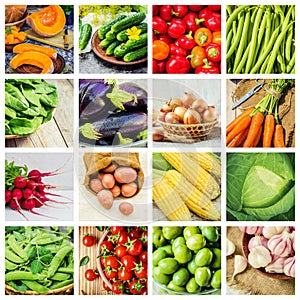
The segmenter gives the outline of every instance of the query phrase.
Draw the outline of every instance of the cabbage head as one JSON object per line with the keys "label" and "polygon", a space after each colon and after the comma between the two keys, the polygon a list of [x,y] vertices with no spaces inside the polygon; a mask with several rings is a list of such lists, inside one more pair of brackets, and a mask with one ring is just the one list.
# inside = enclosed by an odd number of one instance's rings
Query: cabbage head
{"label": "cabbage head", "polygon": [[295,220],[295,155],[292,153],[228,153],[227,158],[227,220],[252,221],[263,221],[272,220],[276,221],[287,220],[291,221]]}

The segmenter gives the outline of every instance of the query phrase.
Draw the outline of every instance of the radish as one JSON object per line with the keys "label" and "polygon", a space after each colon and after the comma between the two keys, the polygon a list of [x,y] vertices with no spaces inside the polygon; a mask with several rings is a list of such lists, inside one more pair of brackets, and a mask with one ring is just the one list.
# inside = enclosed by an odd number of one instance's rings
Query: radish
{"label": "radish", "polygon": [[17,188],[21,189],[26,187],[27,183],[27,179],[23,176],[17,176],[14,180],[14,186]]}
{"label": "radish", "polygon": [[21,189],[16,188],[12,190],[12,195],[11,193],[12,197],[12,200],[20,201],[22,199],[23,195],[23,193]]}
{"label": "radish", "polygon": [[5,193],[5,202],[8,203],[11,201],[12,197],[12,192],[10,190],[6,190]]}
{"label": "radish", "polygon": [[19,202],[16,200],[12,199],[9,204],[12,209],[17,211],[20,215],[21,214],[28,222],[29,220],[24,214],[21,210],[21,208]]}
{"label": "radish", "polygon": [[23,198],[26,199],[27,199],[33,196],[33,192],[32,189],[28,188],[25,188],[23,191]]}
{"label": "radish", "polygon": [[30,211],[31,213],[35,214],[49,218],[57,219],[57,218],[45,215],[37,212],[32,209],[35,208],[35,200],[31,199],[27,199],[21,202],[21,206],[22,208]]}

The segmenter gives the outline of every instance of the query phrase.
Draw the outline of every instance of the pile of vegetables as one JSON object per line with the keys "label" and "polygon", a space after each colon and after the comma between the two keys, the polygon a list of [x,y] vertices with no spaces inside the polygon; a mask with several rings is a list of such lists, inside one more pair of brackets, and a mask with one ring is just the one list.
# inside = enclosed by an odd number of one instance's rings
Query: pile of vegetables
{"label": "pile of vegetables", "polygon": [[120,145],[129,144],[138,141],[147,139],[147,92],[135,83],[131,82],[124,82],[119,84],[114,80],[101,80],[81,79],[79,85],[79,109],[80,141],[87,144],[104,146],[107,145]]}
{"label": "pile of vegetables", "polygon": [[[66,233],[64,228],[54,227],[48,229],[44,227],[35,227],[7,226],[5,229],[5,276],[6,290],[10,293],[12,287],[15,292],[22,294],[28,292],[38,294],[52,294],[56,290],[67,294],[73,292],[73,281],[74,266],[73,245],[71,239],[73,228],[69,228]],[[65,288],[65,292],[61,290]]]}
{"label": "pile of vegetables", "polygon": [[295,74],[295,5],[248,5],[234,6],[226,5],[227,14],[226,27],[226,38],[227,48],[226,53],[227,73],[239,73],[252,74],[258,73],[262,74],[281,73]]}
{"label": "pile of vegetables", "polygon": [[152,274],[155,283],[157,283],[166,291],[171,294],[197,294],[213,292],[221,288],[221,241],[220,228],[213,226],[188,226],[184,227],[174,226],[164,226],[162,227],[153,227],[153,234],[152,238],[153,246],[152,261],[153,265]]}
{"label": "pile of vegetables", "polygon": [[12,135],[25,136],[34,133],[39,127],[41,125],[51,120],[53,115],[54,108],[57,107],[59,101],[56,86],[48,83],[42,79],[5,79],[5,135]]}
{"label": "pile of vegetables", "polygon": [[106,282],[105,288],[115,294],[143,295],[147,295],[148,291],[148,231],[147,227],[141,226],[132,227],[128,226],[109,226],[104,233],[104,239],[101,240],[99,247],[99,252],[97,258],[99,261],[98,265],[101,269]]}
{"label": "pile of vegetables", "polygon": [[159,153],[153,153],[153,177],[152,196],[155,203],[167,218],[171,221],[192,221],[191,212],[205,220],[220,220],[220,213],[215,205],[212,201],[219,197],[221,192],[220,186],[221,180],[221,168],[220,159],[216,154],[207,152],[181,152],[163,152]]}
{"label": "pile of vegetables", "polygon": [[188,73],[205,74],[219,74],[221,71],[221,5],[153,5],[152,29],[153,33],[152,49],[153,59],[152,65],[153,73],[184,74]]}
{"label": "pile of vegetables", "polygon": [[226,143],[227,147],[257,147],[259,146],[266,147],[285,148],[284,128],[280,125],[278,106],[279,108],[279,102],[284,92],[289,88],[295,86],[295,80],[279,79],[274,79],[268,84],[267,95],[253,108],[247,109],[226,126]]}
{"label": "pile of vegetables", "polygon": [[6,28],[5,31],[5,44],[10,45],[19,43],[23,42],[26,38],[26,33],[19,30],[19,28],[15,26],[11,26],[13,27]]}
{"label": "pile of vegetables", "polygon": [[59,174],[59,169],[49,172],[41,172],[36,169],[29,170],[26,165],[20,166],[15,165],[14,161],[9,162],[5,159],[5,205],[16,211],[20,214],[28,221],[27,217],[24,213],[24,209],[34,214],[40,215],[45,217],[52,218],[51,216],[43,215],[35,210],[44,205],[47,206],[49,202],[59,204],[70,203],[66,201],[60,201],[49,198],[49,196],[54,197],[64,197],[63,196],[49,192],[49,190],[57,187],[43,182],[43,177],[53,176]]}
{"label": "pile of vegetables", "polygon": [[292,153],[227,153],[227,216],[228,220],[249,221],[262,221],[275,220],[273,221],[287,220],[291,221],[295,219],[295,155]]}

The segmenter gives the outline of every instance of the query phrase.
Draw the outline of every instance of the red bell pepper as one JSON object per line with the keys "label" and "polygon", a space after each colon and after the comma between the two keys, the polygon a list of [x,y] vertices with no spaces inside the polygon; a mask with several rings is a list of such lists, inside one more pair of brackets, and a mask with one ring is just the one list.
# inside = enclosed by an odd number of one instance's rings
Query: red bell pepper
{"label": "red bell pepper", "polygon": [[152,8],[152,16],[154,16],[158,15],[158,14],[160,10],[161,5],[153,5]]}
{"label": "red bell pepper", "polygon": [[174,15],[179,18],[183,18],[188,12],[188,6],[186,5],[173,5],[173,15]]}
{"label": "red bell pepper", "polygon": [[186,23],[187,29],[185,30],[189,32],[192,31],[192,33],[195,33],[198,28],[200,28],[200,19],[198,19],[198,14],[197,14],[194,12],[189,12],[188,15],[187,13],[183,19]]}
{"label": "red bell pepper", "polygon": [[220,62],[221,60],[221,46],[219,44],[213,43],[209,43],[205,48],[206,55],[209,61],[216,62]]}
{"label": "red bell pepper", "polygon": [[190,61],[191,67],[195,69],[196,68],[204,64],[203,60],[206,58],[206,53],[204,48],[200,46],[195,46],[192,50],[190,55],[185,58],[190,58]]}
{"label": "red bell pepper", "polygon": [[183,48],[181,48],[181,47],[174,44],[170,44],[169,46],[170,50],[169,54],[172,55],[176,55],[186,57],[187,55],[187,51]]}
{"label": "red bell pepper", "polygon": [[158,72],[158,68],[157,61],[154,59],[152,59],[152,73],[157,74]]}
{"label": "red bell pepper", "polygon": [[220,72],[219,67],[215,65],[210,65],[207,59],[205,58],[203,61],[204,64],[196,68],[195,73],[196,74],[219,74]]}
{"label": "red bell pepper", "polygon": [[203,23],[204,26],[212,31],[221,31],[221,15],[219,12],[215,12],[210,10],[206,7],[199,12],[199,19],[204,22]]}
{"label": "red bell pepper", "polygon": [[168,28],[168,33],[172,38],[176,38],[176,39],[182,35],[186,32],[186,25],[185,21],[182,20],[177,18],[174,18],[171,22]]}
{"label": "red bell pepper", "polygon": [[158,16],[156,16],[152,18],[152,28],[155,34],[163,34],[167,33],[168,27],[167,23],[160,17]]}
{"label": "red bell pepper", "polygon": [[167,61],[166,66],[166,72],[169,74],[184,74],[188,73],[190,69],[190,65],[189,60],[185,57],[174,55]]}
{"label": "red bell pepper", "polygon": [[192,32],[191,30],[189,33],[189,34],[181,36],[178,38],[178,42],[179,46],[187,50],[190,50],[196,46],[196,43],[193,37]]}
{"label": "red bell pepper", "polygon": [[221,5],[209,5],[206,7],[212,11],[221,11]]}
{"label": "red bell pepper", "polygon": [[162,5],[159,12],[161,18],[166,21],[171,21],[173,17],[172,12],[173,12],[172,5]]}
{"label": "red bell pepper", "polygon": [[204,6],[205,5],[189,5],[188,8],[189,6],[189,10],[196,12],[200,11]]}
{"label": "red bell pepper", "polygon": [[166,69],[166,60],[160,60],[162,61],[157,61],[157,65],[158,71],[159,74],[164,73],[165,73]]}
{"label": "red bell pepper", "polygon": [[164,41],[165,43],[169,44],[173,43],[173,39],[167,34],[159,34],[161,35],[157,35],[156,38],[158,40]]}

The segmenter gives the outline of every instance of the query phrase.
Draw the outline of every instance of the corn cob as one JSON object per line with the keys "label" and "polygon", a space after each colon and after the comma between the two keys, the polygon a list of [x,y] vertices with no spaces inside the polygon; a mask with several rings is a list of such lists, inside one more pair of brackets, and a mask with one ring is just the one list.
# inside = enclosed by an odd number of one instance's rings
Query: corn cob
{"label": "corn cob", "polygon": [[168,152],[162,152],[162,156],[195,187],[205,194],[211,199],[216,199],[220,194],[220,186],[213,177],[197,163],[189,157],[188,153]]}
{"label": "corn cob", "polygon": [[165,173],[164,178],[171,186],[175,191],[177,191],[182,198],[185,199],[185,203],[190,210],[202,218],[208,220],[220,220],[220,214],[214,203],[204,194],[201,192],[194,186],[181,174],[175,170],[170,170]]}
{"label": "corn cob", "polygon": [[174,190],[167,181],[163,178],[156,181],[153,185],[152,191],[152,195],[153,199],[156,204],[168,219],[172,221],[191,221],[191,216],[190,212],[188,208],[185,204],[184,201],[177,191]]}
{"label": "corn cob", "polygon": [[218,183],[219,185],[221,182],[221,166],[219,158],[216,157],[215,154],[211,153],[204,152],[200,152],[192,153],[194,152],[190,152],[188,153],[187,153],[189,157],[197,163],[214,177]]}

